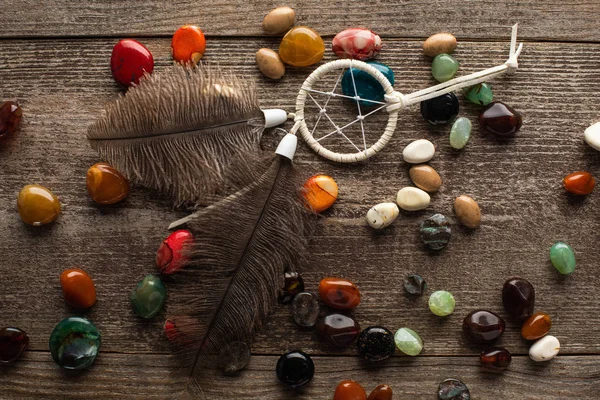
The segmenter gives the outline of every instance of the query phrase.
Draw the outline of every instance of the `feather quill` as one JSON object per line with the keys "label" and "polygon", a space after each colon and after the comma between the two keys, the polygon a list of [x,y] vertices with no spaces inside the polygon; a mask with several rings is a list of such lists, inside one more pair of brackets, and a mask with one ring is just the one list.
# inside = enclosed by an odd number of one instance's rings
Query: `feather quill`
{"label": "feather quill", "polygon": [[257,152],[265,123],[263,114],[260,109],[254,86],[226,73],[215,70],[176,65],[168,70],[148,76],[136,87],[131,88],[126,94],[107,106],[105,116],[89,127],[88,136],[91,146],[104,159],[118,169],[131,181],[167,194],[172,197],[176,205],[195,204],[206,204],[215,199],[214,195],[222,189],[224,169],[237,154],[244,152]]}
{"label": "feather quill", "polygon": [[300,182],[290,160],[281,156],[272,154],[257,161],[244,160],[233,172],[231,182],[254,181],[251,185],[193,215],[187,222],[196,239],[188,248],[189,260],[178,278],[168,304],[168,313],[176,328],[168,336],[179,338],[180,352],[176,357],[178,377],[182,380],[184,394],[191,398],[202,397],[202,375],[207,367],[213,368],[221,348],[234,341],[251,342],[252,336],[275,304],[284,269],[296,269],[305,257],[312,219],[300,196]]}

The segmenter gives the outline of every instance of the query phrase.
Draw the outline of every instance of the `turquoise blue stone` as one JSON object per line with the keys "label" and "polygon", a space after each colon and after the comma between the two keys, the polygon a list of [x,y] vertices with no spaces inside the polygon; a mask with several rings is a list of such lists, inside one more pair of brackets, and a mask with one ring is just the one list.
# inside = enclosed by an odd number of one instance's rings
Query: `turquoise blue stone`
{"label": "turquoise blue stone", "polygon": [[146,319],[151,318],[158,314],[162,309],[165,303],[167,295],[165,286],[159,278],[151,274],[143,278],[132,292],[130,298],[134,312],[141,317]]}
{"label": "turquoise blue stone", "polygon": [[556,270],[562,274],[570,274],[574,272],[576,265],[576,261],[575,257],[574,252],[571,247],[567,244],[563,242],[556,242],[550,250],[550,258],[552,263]]}
{"label": "turquoise blue stone", "polygon": [[100,332],[88,319],[81,317],[70,317],[61,321],[54,329],[51,334],[49,342],[49,346],[51,354],[55,363],[66,369],[83,369],[88,367],[93,363],[97,356],[100,345]]}
{"label": "turquoise blue stone", "polygon": [[463,88],[463,93],[468,100],[472,103],[485,106],[492,102],[493,98],[493,92],[490,85],[486,83],[481,83],[464,89]]}
{"label": "turquoise blue stone", "polygon": [[449,139],[450,145],[455,149],[461,149],[465,147],[468,142],[470,138],[472,128],[472,124],[469,118],[461,117],[456,119],[451,129]]}
{"label": "turquoise blue stone", "polygon": [[[381,84],[370,74],[356,68],[352,68],[345,71],[342,80],[342,91],[344,95],[353,97],[357,95],[363,99],[359,102],[361,107],[369,107],[376,106],[379,104],[364,100],[383,102],[384,100],[385,92]],[[394,85],[394,73],[387,65],[376,62],[368,62],[366,63],[374,67],[378,70],[385,76],[392,86]],[[356,93],[353,87],[355,83],[356,87]],[[354,84],[352,78],[352,73],[354,76]]]}

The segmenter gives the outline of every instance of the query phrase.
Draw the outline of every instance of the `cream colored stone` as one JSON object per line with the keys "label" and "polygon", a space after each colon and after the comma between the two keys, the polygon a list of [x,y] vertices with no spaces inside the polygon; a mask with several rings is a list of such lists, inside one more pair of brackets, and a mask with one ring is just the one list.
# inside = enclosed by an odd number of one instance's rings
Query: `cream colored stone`
{"label": "cream colored stone", "polygon": [[285,72],[285,66],[281,60],[276,52],[270,49],[266,48],[262,48],[257,51],[255,58],[257,65],[260,70],[263,74],[269,78],[274,79],[279,79],[284,76]]}
{"label": "cream colored stone", "polygon": [[432,159],[435,153],[435,148],[432,142],[428,140],[424,139],[420,139],[414,141],[407,145],[403,151],[403,159],[408,163],[417,164],[426,162]]}
{"label": "cream colored stone", "polygon": [[264,18],[262,26],[264,30],[267,34],[279,34],[283,33],[293,26],[295,19],[295,12],[292,8],[288,7],[279,7],[270,11]]}
{"label": "cream colored stone", "polygon": [[427,208],[430,203],[430,197],[428,193],[418,188],[412,187],[406,187],[399,190],[396,201],[399,207],[407,211],[412,211],[421,210]]}
{"label": "cream colored stone", "polygon": [[380,229],[384,228],[388,226],[398,217],[399,213],[399,209],[397,205],[393,203],[381,203],[372,207],[367,213],[367,221],[372,228],[376,229]]}
{"label": "cream colored stone", "polygon": [[431,36],[424,42],[423,47],[424,51],[427,56],[434,57],[440,54],[449,54],[453,52],[457,46],[457,41],[456,37],[449,33],[438,33]]}
{"label": "cream colored stone", "polygon": [[529,351],[529,355],[532,360],[537,362],[541,362],[550,360],[558,354],[560,350],[560,344],[559,340],[555,336],[548,335],[538,340],[530,347]]}
{"label": "cream colored stone", "polygon": [[596,150],[600,151],[600,122],[597,122],[586,129],[584,135],[585,140],[587,144]]}

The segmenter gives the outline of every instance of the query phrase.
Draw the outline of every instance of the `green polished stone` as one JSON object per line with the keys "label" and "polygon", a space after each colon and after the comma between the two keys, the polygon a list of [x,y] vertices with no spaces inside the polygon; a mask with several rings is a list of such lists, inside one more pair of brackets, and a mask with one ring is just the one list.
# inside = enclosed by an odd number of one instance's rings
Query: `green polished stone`
{"label": "green polished stone", "polygon": [[435,315],[440,316],[446,316],[450,315],[454,311],[455,305],[455,300],[453,296],[450,292],[444,291],[436,291],[430,295],[429,302],[429,308]]}
{"label": "green polished stone", "polygon": [[470,138],[472,128],[472,124],[469,118],[461,117],[456,119],[451,129],[449,139],[450,145],[455,149],[461,149],[465,147],[468,142]]}
{"label": "green polished stone", "polygon": [[400,328],[395,334],[394,338],[396,346],[399,350],[408,355],[412,356],[416,356],[422,351],[423,347],[423,342],[419,335],[414,331],[408,328]]}
{"label": "green polished stone", "polygon": [[100,345],[100,332],[90,321],[82,317],[70,317],[61,321],[54,329],[51,334],[49,342],[49,346],[52,357],[56,364],[66,369],[83,369],[88,367],[95,361]]}
{"label": "green polished stone", "polygon": [[485,106],[492,102],[493,98],[493,92],[491,86],[486,83],[482,83],[463,89],[463,93],[466,98],[472,103],[480,105]]}
{"label": "green polished stone", "polygon": [[158,314],[164,306],[166,299],[166,289],[162,281],[157,277],[151,274],[143,278],[132,292],[130,298],[134,312],[142,318],[151,318]]}
{"label": "green polished stone", "polygon": [[551,247],[550,252],[550,259],[552,263],[556,270],[562,274],[570,274],[574,272],[576,266],[576,262],[574,253],[572,248],[567,244],[563,242],[557,242]]}
{"label": "green polished stone", "polygon": [[460,65],[458,61],[451,56],[447,54],[438,54],[434,59],[432,65],[432,74],[435,79],[440,82],[444,82],[452,79],[455,75]]}

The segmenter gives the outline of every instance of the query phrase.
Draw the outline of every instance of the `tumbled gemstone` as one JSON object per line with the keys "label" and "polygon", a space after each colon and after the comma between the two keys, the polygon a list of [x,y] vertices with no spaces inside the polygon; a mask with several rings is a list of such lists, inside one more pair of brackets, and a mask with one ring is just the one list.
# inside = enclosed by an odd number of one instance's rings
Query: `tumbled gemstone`
{"label": "tumbled gemstone", "polygon": [[422,351],[423,347],[423,342],[419,335],[414,331],[408,328],[401,328],[395,333],[394,338],[396,346],[399,350],[405,354],[412,356],[417,356]]}
{"label": "tumbled gemstone", "polygon": [[435,153],[435,148],[434,144],[430,141],[425,139],[418,139],[410,143],[403,149],[402,156],[404,160],[408,163],[417,164],[424,163],[430,161],[434,157]]}
{"label": "tumbled gemstone", "polygon": [[495,347],[484,351],[480,355],[480,361],[483,368],[493,371],[502,371],[506,370],[509,366],[511,362],[512,357],[510,352],[504,348],[500,347]]}
{"label": "tumbled gemstone", "polygon": [[151,274],[143,278],[132,292],[130,298],[134,312],[139,316],[146,319],[151,318],[158,314],[162,309],[165,303],[167,294],[166,289],[162,281],[157,277]]}
{"label": "tumbled gemstone", "polygon": [[284,273],[284,285],[279,292],[278,300],[282,304],[287,304],[293,301],[293,300],[298,293],[303,292],[305,287],[303,279],[298,272],[292,271]]}
{"label": "tumbled gemstone", "polygon": [[490,132],[498,136],[513,136],[522,127],[522,115],[504,103],[498,102],[491,102],[480,114],[479,119],[481,127]]}
{"label": "tumbled gemstone", "polygon": [[407,276],[404,280],[403,284],[405,289],[409,294],[414,295],[422,295],[426,291],[427,285],[426,281],[419,275],[415,274]]}
{"label": "tumbled gemstone", "polygon": [[280,34],[285,32],[293,26],[295,21],[295,12],[292,8],[288,7],[277,7],[269,12],[264,18],[262,25],[264,30],[267,34],[274,35]]}
{"label": "tumbled gemstone", "polygon": [[81,317],[68,317],[58,323],[50,335],[49,346],[51,354],[55,363],[66,369],[83,369],[88,367],[95,361],[100,345],[100,331],[88,319]]}
{"label": "tumbled gemstone", "polygon": [[381,203],[372,207],[367,213],[366,219],[368,224],[375,229],[382,229],[392,224],[399,214],[399,209],[397,205],[393,203]]}
{"label": "tumbled gemstone", "polygon": [[451,236],[451,228],[448,219],[443,215],[438,213],[423,220],[420,226],[420,237],[424,244],[433,250],[442,250],[448,243]]}
{"label": "tumbled gemstone", "polygon": [[533,313],[535,301],[535,290],[531,283],[524,279],[520,278],[511,278],[504,283],[502,291],[502,299],[504,308],[509,315],[515,318],[522,320],[528,318]]}
{"label": "tumbled gemstone", "polygon": [[464,383],[457,379],[450,378],[443,381],[439,384],[438,391],[438,400],[470,400],[470,393],[468,387]]}
{"label": "tumbled gemstone", "polygon": [[6,135],[14,133],[17,129],[19,125],[22,118],[22,110],[20,106],[16,103],[12,101],[6,101],[0,103],[0,138]]}
{"label": "tumbled gemstone", "polygon": [[204,54],[206,47],[206,42],[205,37],[202,31],[199,27],[192,25],[184,25],[176,30],[172,38],[171,47],[173,57],[177,62],[197,64]]}
{"label": "tumbled gemstone", "polygon": [[472,198],[466,195],[461,195],[455,199],[453,207],[457,220],[464,226],[471,229],[475,229],[479,227],[481,223],[481,211],[479,206],[476,201]]}
{"label": "tumbled gemstone", "polygon": [[322,58],[325,50],[325,46],[323,40],[315,30],[305,26],[297,26],[289,30],[282,40],[278,52],[281,59],[284,63],[294,66],[301,67],[308,66],[319,62]]}
{"label": "tumbled gemstone", "polygon": [[219,356],[219,363],[222,369],[225,374],[233,374],[245,368],[249,363],[251,356],[251,351],[249,346],[245,343],[240,341],[230,343],[221,349]]}
{"label": "tumbled gemstone", "polygon": [[29,343],[29,338],[26,332],[17,328],[8,327],[0,329],[0,363],[10,363],[15,361],[20,357],[27,347]]}
{"label": "tumbled gemstone", "polygon": [[382,43],[380,36],[367,29],[361,28],[350,28],[338,33],[332,40],[332,50],[339,58],[350,58],[365,61],[375,57],[381,49]]}
{"label": "tumbled gemstone", "polygon": [[562,274],[570,274],[574,272],[576,266],[576,262],[574,253],[572,248],[567,244],[563,242],[557,242],[551,247],[550,252],[550,259],[552,263],[556,270]]}
{"label": "tumbled gemstone", "polygon": [[579,171],[570,174],[566,176],[563,180],[563,185],[566,190],[571,193],[577,195],[586,195],[590,194],[594,190],[595,184],[595,180],[592,175],[588,172],[584,171]]}
{"label": "tumbled gemstone", "polygon": [[332,344],[339,347],[344,347],[350,345],[357,337],[361,331],[359,323],[351,317],[336,313],[335,313],[322,317],[318,322],[316,327],[320,334]]}
{"label": "tumbled gemstone", "polygon": [[447,124],[455,119],[459,112],[459,103],[458,99],[454,93],[449,93],[427,100],[420,103],[421,114],[426,121],[433,125],[443,125]]}
{"label": "tumbled gemstone", "polygon": [[440,188],[442,184],[442,180],[440,176],[436,170],[430,166],[426,164],[421,164],[417,165],[413,165],[409,171],[409,175],[414,184],[419,188],[429,193],[433,193],[437,192]]}
{"label": "tumbled gemstone", "polygon": [[427,56],[434,57],[440,54],[449,54],[453,52],[457,46],[457,41],[456,37],[449,33],[437,33],[427,38],[423,44],[423,48],[424,52]]}
{"label": "tumbled gemstone", "polygon": [[505,329],[505,322],[501,317],[494,313],[484,310],[477,310],[468,314],[463,321],[463,331],[474,341],[480,343],[490,342],[495,340],[501,336]]}
{"label": "tumbled gemstone", "polygon": [[138,83],[144,74],[150,74],[153,72],[154,62],[152,54],[144,45],[137,41],[132,39],[125,39],[119,41],[113,48],[110,64],[113,77],[119,83],[125,86],[130,86]]}
{"label": "tumbled gemstone", "polygon": [[70,305],[77,308],[88,308],[95,304],[96,300],[96,292],[94,283],[90,276],[84,271],[80,269],[75,268],[64,270],[60,277],[60,281],[64,299]]}
{"label": "tumbled gemstone", "polygon": [[129,183],[120,172],[108,164],[100,162],[89,168],[86,179],[87,188],[90,195],[95,202],[106,205],[116,203],[128,196],[130,189]]}
{"label": "tumbled gemstone", "polygon": [[432,65],[432,74],[435,79],[439,82],[445,82],[453,78],[458,70],[460,65],[458,61],[448,54],[438,54],[434,59]]}
{"label": "tumbled gemstone", "polygon": [[[379,105],[375,102],[384,102],[385,91],[382,85],[371,74],[356,68],[350,68],[345,71],[342,80],[342,91],[344,95],[353,97],[358,95],[361,99],[359,102],[361,107],[370,107]],[[394,84],[394,74],[391,68],[384,64],[377,62],[366,62],[375,68],[385,76],[392,86]]]}
{"label": "tumbled gemstone", "polygon": [[464,148],[468,142],[471,134],[472,124],[469,118],[461,117],[456,119],[451,129],[449,139],[450,145],[455,149],[459,150]]}
{"label": "tumbled gemstone", "polygon": [[600,151],[600,122],[596,122],[591,125],[585,129],[584,134],[584,139],[587,144],[594,149]]}
{"label": "tumbled gemstone", "polygon": [[261,72],[267,77],[273,79],[280,79],[284,76],[285,72],[285,66],[276,52],[270,49],[266,48],[260,48],[255,55],[256,63]]}
{"label": "tumbled gemstone", "polygon": [[371,326],[362,331],[357,340],[358,352],[364,359],[375,362],[384,360],[392,356],[395,351],[394,335],[386,328],[378,326]]}
{"label": "tumbled gemstone", "polygon": [[436,291],[430,295],[429,302],[429,307],[433,314],[440,316],[446,316],[450,315],[454,311],[455,305],[455,301],[454,297],[450,292],[444,291]]}
{"label": "tumbled gemstone", "polygon": [[521,334],[524,339],[529,340],[536,340],[546,335],[550,330],[552,325],[552,321],[550,315],[542,312],[538,312],[530,316],[523,324],[521,328]]}
{"label": "tumbled gemstone", "polygon": [[334,393],[333,400],[367,400],[366,392],[362,386],[356,382],[351,380],[344,380],[339,383]]}
{"label": "tumbled gemstone", "polygon": [[406,211],[414,211],[426,209],[429,206],[431,199],[430,195],[425,191],[415,187],[404,187],[399,190],[396,197],[396,202],[398,206],[402,209]]}
{"label": "tumbled gemstone", "polygon": [[329,277],[321,280],[319,284],[319,294],[322,300],[330,307],[345,310],[350,310],[355,308],[359,305],[361,298],[360,292],[357,286],[351,281],[341,278]]}
{"label": "tumbled gemstone", "polygon": [[17,201],[18,211],[23,222],[34,226],[38,226],[50,223],[56,219],[60,213],[61,207],[59,200],[49,189],[39,185],[27,185],[19,193]]}
{"label": "tumbled gemstone", "polygon": [[529,351],[529,355],[532,360],[537,362],[541,362],[548,361],[552,359],[559,353],[560,349],[560,344],[559,340],[555,336],[547,335],[538,340],[530,347]]}
{"label": "tumbled gemstone", "polygon": [[169,275],[181,270],[189,259],[184,253],[184,247],[193,243],[194,237],[192,233],[188,230],[177,230],[169,235],[161,244],[156,255],[156,265],[160,272],[164,274]]}
{"label": "tumbled gemstone", "polygon": [[276,367],[276,374],[279,380],[284,384],[290,387],[298,387],[306,384],[313,378],[314,372],[314,363],[309,355],[299,350],[295,350],[284,354],[278,360]]}
{"label": "tumbled gemstone", "polygon": [[384,384],[376,387],[371,393],[368,397],[367,400],[392,400],[393,394],[392,388],[389,386]]}
{"label": "tumbled gemstone", "polygon": [[493,93],[490,85],[486,83],[482,83],[463,89],[463,93],[466,98],[472,103],[480,105],[485,106],[492,102],[493,98]]}
{"label": "tumbled gemstone", "polygon": [[318,298],[314,294],[306,292],[301,292],[295,296],[292,302],[292,315],[295,322],[302,327],[313,327],[316,323],[319,316],[320,308]]}
{"label": "tumbled gemstone", "polygon": [[304,190],[303,195],[308,207],[309,207],[317,213],[320,213],[330,208],[335,202],[338,196],[338,186],[334,179],[326,175],[314,175],[308,179],[304,184]]}

